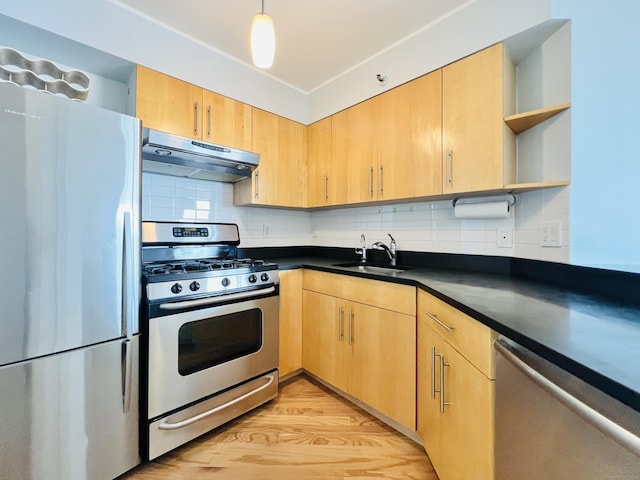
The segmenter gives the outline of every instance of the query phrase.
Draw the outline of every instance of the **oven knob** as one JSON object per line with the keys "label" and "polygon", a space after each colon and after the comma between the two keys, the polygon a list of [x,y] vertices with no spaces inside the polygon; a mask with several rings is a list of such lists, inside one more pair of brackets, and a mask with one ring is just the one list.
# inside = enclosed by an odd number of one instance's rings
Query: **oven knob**
{"label": "oven knob", "polygon": [[251,283],[256,283],[257,279],[256,275],[255,274],[251,274],[250,276],[249,274],[248,281]]}
{"label": "oven knob", "polygon": [[265,281],[269,280],[269,276],[267,272],[261,274],[260,278],[263,282],[267,282]]}
{"label": "oven knob", "polygon": [[177,294],[181,292],[182,290],[182,286],[178,283],[174,283],[176,284],[172,285],[171,290],[172,293]]}
{"label": "oven knob", "polygon": [[191,291],[195,291],[194,292],[200,289],[200,285],[197,281],[193,281],[190,285],[189,287]]}
{"label": "oven knob", "polygon": [[222,279],[222,283],[221,281],[223,287],[226,287],[230,285],[230,281],[229,278],[226,277]]}

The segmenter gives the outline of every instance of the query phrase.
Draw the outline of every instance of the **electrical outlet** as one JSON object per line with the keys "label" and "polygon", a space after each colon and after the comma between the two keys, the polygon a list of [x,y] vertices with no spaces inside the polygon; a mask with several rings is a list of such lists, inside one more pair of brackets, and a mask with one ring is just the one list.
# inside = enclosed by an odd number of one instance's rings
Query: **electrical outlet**
{"label": "electrical outlet", "polygon": [[502,248],[509,248],[513,246],[513,229],[497,229],[497,237],[496,241],[497,247]]}
{"label": "electrical outlet", "polygon": [[561,221],[555,221],[553,222],[547,222],[542,224],[540,228],[540,245],[543,247],[561,247]]}
{"label": "electrical outlet", "polygon": [[270,236],[270,226],[267,224],[263,224],[262,226],[263,234],[263,238],[269,238]]}

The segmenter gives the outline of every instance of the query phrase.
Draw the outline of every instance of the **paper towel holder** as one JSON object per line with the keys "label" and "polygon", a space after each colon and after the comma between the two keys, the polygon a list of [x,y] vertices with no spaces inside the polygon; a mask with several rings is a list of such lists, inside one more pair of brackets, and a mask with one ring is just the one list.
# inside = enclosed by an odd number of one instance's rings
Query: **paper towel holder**
{"label": "paper towel holder", "polygon": [[[502,195],[490,197],[457,197],[453,199],[452,204],[453,208],[460,202],[461,204],[470,203],[480,203],[490,201],[507,201],[509,208],[513,206],[516,203],[517,197],[513,194],[510,193]],[[468,199],[470,201],[464,201]]]}

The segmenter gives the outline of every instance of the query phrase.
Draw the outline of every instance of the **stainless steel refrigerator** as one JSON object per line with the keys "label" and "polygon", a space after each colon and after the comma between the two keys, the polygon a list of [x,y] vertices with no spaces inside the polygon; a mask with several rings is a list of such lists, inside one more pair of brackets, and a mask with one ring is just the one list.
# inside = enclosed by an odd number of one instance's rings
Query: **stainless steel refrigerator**
{"label": "stainless steel refrigerator", "polygon": [[140,462],[138,444],[138,325],[140,261],[139,256],[140,128],[138,119],[8,83],[0,83],[0,479],[95,480],[115,478]]}

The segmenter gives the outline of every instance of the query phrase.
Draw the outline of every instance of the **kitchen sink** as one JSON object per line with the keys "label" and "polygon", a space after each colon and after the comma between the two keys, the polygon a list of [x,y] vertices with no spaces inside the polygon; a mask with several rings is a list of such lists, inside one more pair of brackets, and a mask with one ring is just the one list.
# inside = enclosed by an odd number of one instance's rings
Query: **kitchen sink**
{"label": "kitchen sink", "polygon": [[344,268],[347,268],[366,273],[385,274],[395,274],[404,272],[409,269],[407,267],[387,265],[375,264],[365,264],[358,262],[350,262],[346,263],[341,263],[333,264],[332,266]]}

